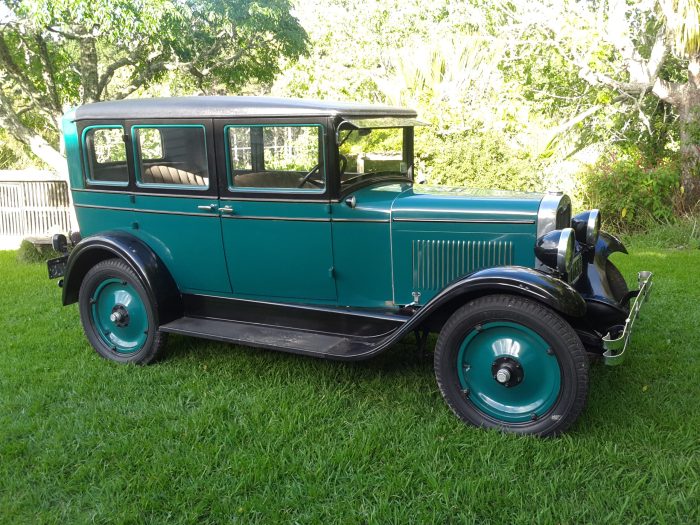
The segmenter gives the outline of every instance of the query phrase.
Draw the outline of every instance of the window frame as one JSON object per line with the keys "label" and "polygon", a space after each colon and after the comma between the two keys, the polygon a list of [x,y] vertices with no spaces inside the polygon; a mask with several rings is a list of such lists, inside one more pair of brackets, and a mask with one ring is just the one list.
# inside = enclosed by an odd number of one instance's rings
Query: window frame
{"label": "window frame", "polygon": [[[197,122],[157,122],[153,123],[153,119],[145,123],[132,122],[129,128],[129,135],[132,146],[135,187],[141,189],[154,189],[159,190],[174,191],[179,194],[185,191],[189,191],[199,193],[209,193],[212,189],[216,189],[216,183],[211,179],[215,176],[212,167],[212,161],[206,123]],[[200,128],[204,136],[204,145],[206,157],[208,180],[208,186],[176,184],[152,183],[143,182],[141,179],[141,165],[142,161],[140,151],[140,146],[137,139],[135,131],[139,129],[158,129],[161,128]],[[164,160],[166,157],[166,149],[163,144],[163,159],[142,159],[145,160]]]}
{"label": "window frame", "polygon": [[[224,141],[224,148],[226,168],[226,182],[228,191],[234,193],[248,193],[277,194],[281,193],[286,194],[317,195],[326,193],[328,184],[326,167],[327,163],[325,142],[324,138],[325,132],[325,125],[318,123],[263,123],[245,124],[239,123],[223,125]],[[251,129],[256,128],[262,131],[265,128],[317,128],[318,134],[318,142],[320,149],[321,165],[319,171],[322,177],[324,184],[322,188],[307,189],[301,188],[287,188],[263,187],[259,188],[247,186],[245,187],[238,187],[233,184],[233,179],[231,167],[231,161],[229,131],[230,128],[247,129]],[[255,164],[251,139],[251,157],[253,169]],[[264,156],[265,145],[263,141],[263,154]]]}
{"label": "window frame", "polygon": [[[329,146],[332,132],[329,118],[325,115],[316,117],[232,117],[215,119],[214,123],[219,179],[219,197],[231,200],[245,200],[277,202],[328,202],[335,189],[334,172],[331,165],[334,161],[332,150]],[[246,128],[257,127],[287,127],[292,126],[312,126],[320,128],[320,143],[323,153],[323,164],[322,169],[325,185],[323,189],[316,190],[288,191],[292,188],[260,188],[240,187],[235,189],[229,182],[231,177],[230,160],[230,155],[228,147],[228,132],[223,129],[229,126]]]}
{"label": "window frame", "polygon": [[[124,123],[119,122],[107,122],[103,123],[87,123],[80,131],[80,144],[82,152],[83,170],[84,179],[87,186],[111,187],[117,189],[129,188],[131,184],[131,170],[129,166],[129,148],[127,142],[124,138],[126,136]],[[93,167],[92,160],[96,161],[94,146],[94,142],[92,148],[88,147],[87,140],[87,135],[90,131],[100,129],[122,129],[122,141],[126,155],[124,163],[126,169],[127,177],[127,181],[104,181],[93,179]]]}

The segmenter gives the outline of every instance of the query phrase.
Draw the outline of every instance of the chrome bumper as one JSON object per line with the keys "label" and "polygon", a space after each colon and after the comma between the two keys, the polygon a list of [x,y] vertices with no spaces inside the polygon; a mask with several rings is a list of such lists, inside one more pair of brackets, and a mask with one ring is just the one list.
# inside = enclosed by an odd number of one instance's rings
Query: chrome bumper
{"label": "chrome bumper", "polygon": [[604,354],[605,364],[611,366],[617,366],[624,362],[625,351],[629,342],[634,324],[639,316],[639,312],[643,304],[649,296],[653,283],[653,276],[652,272],[646,271],[638,272],[639,291],[630,308],[629,314],[622,331],[614,335],[610,333],[603,337]]}

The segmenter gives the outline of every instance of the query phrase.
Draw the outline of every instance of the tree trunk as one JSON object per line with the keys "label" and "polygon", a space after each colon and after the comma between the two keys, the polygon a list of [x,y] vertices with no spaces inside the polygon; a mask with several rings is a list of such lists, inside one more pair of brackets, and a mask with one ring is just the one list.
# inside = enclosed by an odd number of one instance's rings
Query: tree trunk
{"label": "tree trunk", "polygon": [[1,91],[0,93],[0,126],[7,130],[13,136],[28,146],[34,155],[35,155],[57,173],[63,176],[67,179],[67,166],[65,157],[60,152],[41,136],[23,124],[14,111],[9,100]]}
{"label": "tree trunk", "polygon": [[688,82],[682,86],[677,98],[676,103],[679,116],[680,132],[681,180],[685,195],[685,203],[692,208],[700,201],[700,55],[691,58],[688,69]]}

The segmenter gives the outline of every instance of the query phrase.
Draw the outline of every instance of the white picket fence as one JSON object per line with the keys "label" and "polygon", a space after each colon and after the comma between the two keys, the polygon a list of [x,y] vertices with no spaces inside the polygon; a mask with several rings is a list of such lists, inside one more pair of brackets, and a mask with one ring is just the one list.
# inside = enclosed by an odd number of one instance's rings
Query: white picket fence
{"label": "white picket fence", "polygon": [[65,180],[52,172],[28,169],[29,170],[0,170],[0,249],[16,249],[24,238],[49,239],[54,233],[67,232],[73,229],[68,186]]}

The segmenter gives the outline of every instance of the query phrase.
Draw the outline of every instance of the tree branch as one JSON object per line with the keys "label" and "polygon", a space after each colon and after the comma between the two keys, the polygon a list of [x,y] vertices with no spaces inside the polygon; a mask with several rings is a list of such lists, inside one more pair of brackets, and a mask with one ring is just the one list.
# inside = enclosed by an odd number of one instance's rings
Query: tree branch
{"label": "tree branch", "polygon": [[[46,101],[38,96],[39,92],[35,84],[21,69],[14,60],[8,47],[4,39],[4,35],[0,34],[0,62],[3,66],[4,71],[13,82],[15,87],[22,92],[37,111],[49,117],[54,120],[57,114],[50,105],[46,105]],[[58,113],[61,113],[59,108]]]}
{"label": "tree branch", "polygon": [[42,72],[42,76],[46,85],[53,108],[56,113],[60,113],[62,110],[59,96],[55,81],[55,75],[53,65],[50,58],[46,42],[42,36],[37,33],[34,37],[35,42],[39,50],[39,56],[43,65]]}
{"label": "tree branch", "polygon": [[64,158],[57,149],[52,146],[42,137],[27,127],[23,124],[14,110],[10,101],[0,89],[0,126],[21,142],[29,146],[32,153],[56,171],[64,176],[67,176],[66,164]]}
{"label": "tree branch", "polygon": [[128,86],[114,94],[113,98],[117,100],[125,98],[143,86],[157,75],[165,71],[169,61],[167,56],[161,55],[151,61],[151,63],[134,78],[133,78]]}
{"label": "tree branch", "polygon": [[97,86],[97,94],[100,99],[103,97],[104,91],[118,69],[134,64],[134,58],[135,52],[130,55],[122,58],[114,62],[108,66],[100,77]]}

